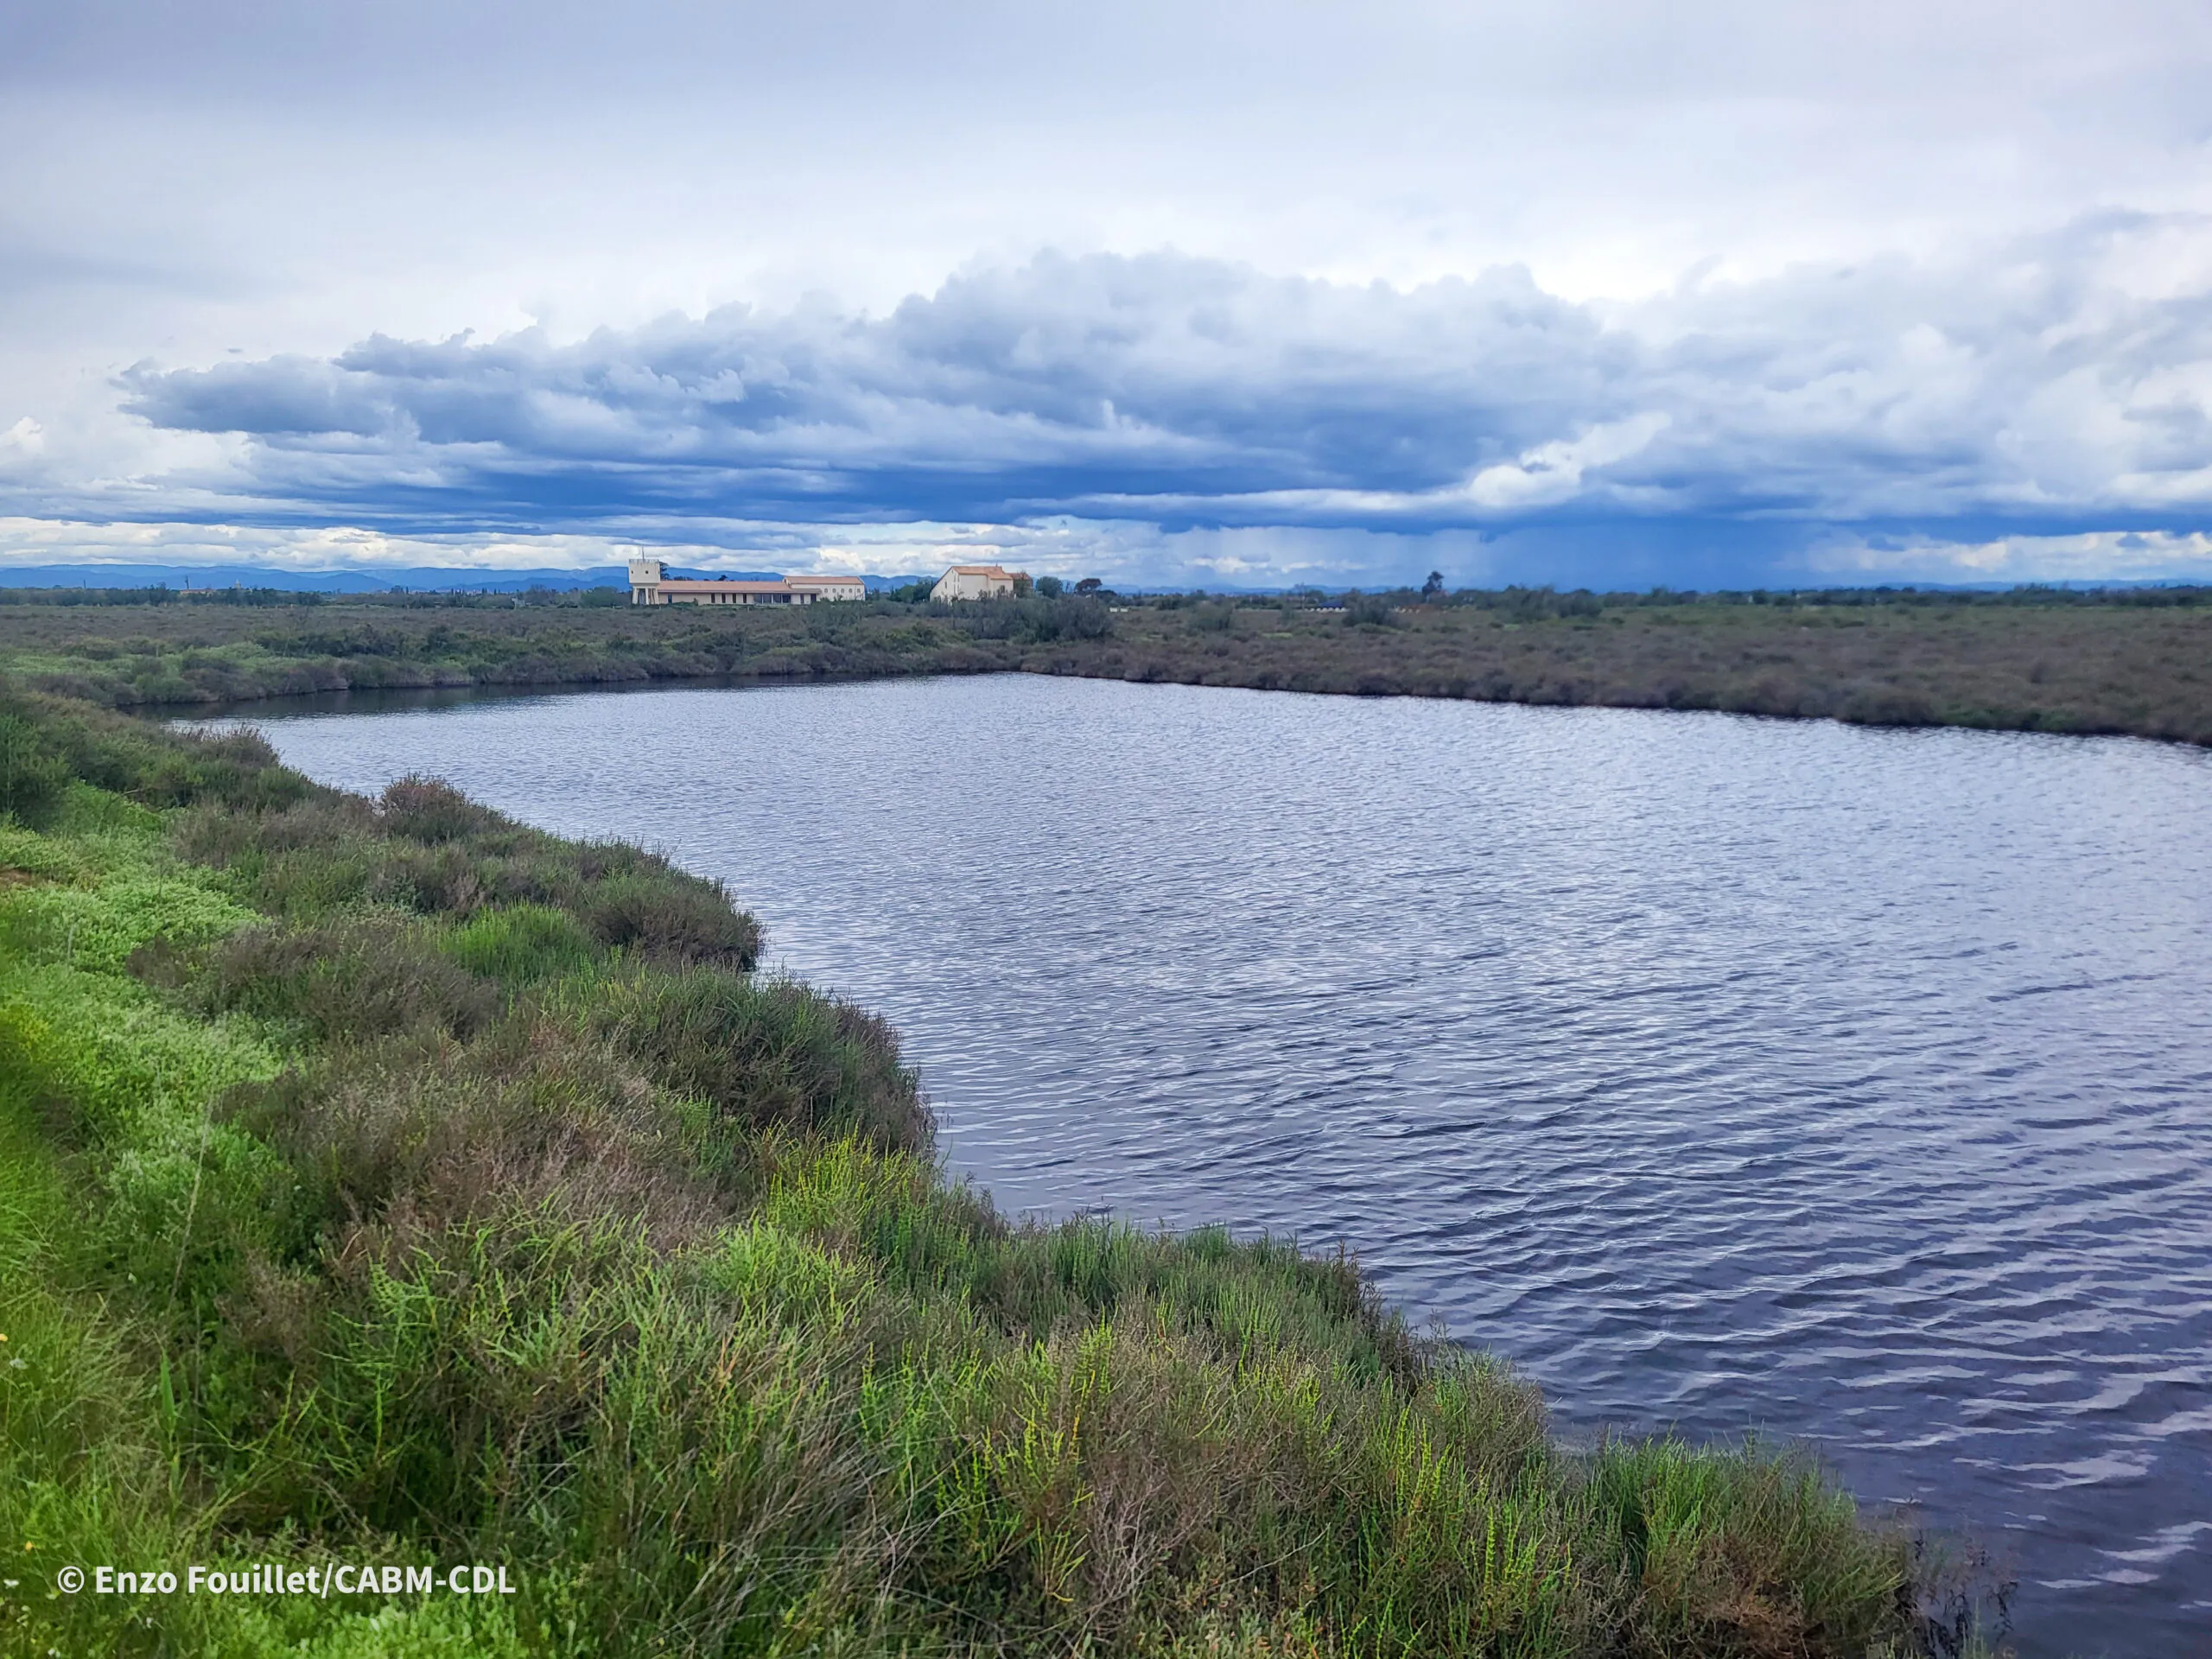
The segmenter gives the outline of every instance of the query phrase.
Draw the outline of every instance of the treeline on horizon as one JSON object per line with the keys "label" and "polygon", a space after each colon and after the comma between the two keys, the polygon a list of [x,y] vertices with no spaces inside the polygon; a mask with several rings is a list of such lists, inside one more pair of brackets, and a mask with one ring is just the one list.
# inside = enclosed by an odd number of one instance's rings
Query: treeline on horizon
{"label": "treeline on horizon", "polygon": [[[1537,1393],[1496,1360],[1413,1335],[1345,1256],[1210,1229],[1175,1236],[1090,1218],[1017,1225],[936,1162],[931,1113],[893,1031],[865,1010],[760,972],[760,931],[723,889],[632,846],[545,835],[422,778],[365,798],[311,784],[251,733],[196,736],[0,682],[0,1652],[323,1659],[843,1656],[848,1659],[1901,1659],[1982,1652],[1967,1558],[1859,1511],[1803,1457],[1619,1437],[1578,1450],[1552,1439]],[[446,1568],[459,1561],[505,1567],[512,1595],[387,1597],[58,1593],[63,1567]]]}
{"label": "treeline on horizon", "polygon": [[46,691],[114,707],[232,705],[272,696],[696,682],[766,684],[1010,671],[1338,695],[1401,696],[1541,705],[1700,710],[1867,724],[2129,735],[2212,745],[2212,588],[1827,589],[1793,593],[1602,594],[1529,587],[1445,592],[1439,576],[1423,592],[1127,595],[1047,578],[1013,600],[943,604],[916,595],[790,607],[633,607],[618,589],[501,595],[391,594],[353,598],[230,590],[105,604],[79,603],[88,590],[60,590],[60,602],[0,604],[0,666]]}
{"label": "treeline on horizon", "polygon": [[[1111,603],[1171,609],[1201,603],[1331,607],[1351,599],[1382,600],[1393,605],[1442,604],[1541,616],[1589,614],[1609,608],[1707,605],[1801,606],[2114,606],[2163,608],[2212,606],[2212,585],[2185,582],[2081,584],[2025,582],[2002,588],[1890,584],[1814,588],[1688,589],[1661,585],[1644,589],[1560,588],[1550,584],[1509,584],[1495,588],[1425,587],[1208,590],[1117,590],[1098,577],[1070,582],[1046,576],[1033,589],[1040,598],[1096,595]],[[226,606],[254,607],[363,605],[485,609],[521,606],[601,608],[628,605],[627,590],[614,587],[565,588],[536,586],[512,591],[412,591],[398,586],[384,592],[337,594],[267,586],[180,588],[154,585],[0,588],[0,607]],[[931,582],[919,581],[871,594],[866,602],[928,607]]]}

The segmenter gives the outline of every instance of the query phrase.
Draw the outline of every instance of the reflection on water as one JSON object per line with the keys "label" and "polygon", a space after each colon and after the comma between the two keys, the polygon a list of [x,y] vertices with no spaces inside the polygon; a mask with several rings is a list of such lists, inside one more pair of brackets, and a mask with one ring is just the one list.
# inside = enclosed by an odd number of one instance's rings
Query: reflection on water
{"label": "reflection on water", "polygon": [[1974,1524],[2019,1573],[2023,1652],[2183,1653],[2212,1620],[2212,756],[2130,741],[1865,729],[1708,716],[1346,699],[1000,677],[820,688],[568,696],[260,721],[288,760],[324,779],[365,789],[420,769],[551,829],[645,840],[728,882],[766,924],[773,959],[891,1014],[925,1071],[950,1160],[1014,1210],[1103,1208],[1179,1225],[1215,1219],[1351,1243],[1395,1298],[1541,1379],[1567,1433],[1602,1427],[1809,1438],[1867,1497],[1921,1500],[1933,1520]]}

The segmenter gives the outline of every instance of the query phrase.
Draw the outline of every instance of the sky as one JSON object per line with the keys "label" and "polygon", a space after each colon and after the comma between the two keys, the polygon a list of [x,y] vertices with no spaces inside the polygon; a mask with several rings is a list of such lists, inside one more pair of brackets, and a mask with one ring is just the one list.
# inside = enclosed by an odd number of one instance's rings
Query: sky
{"label": "sky", "polygon": [[2212,577],[2212,7],[2187,3],[1520,4],[790,4],[386,0],[360,4],[0,0],[0,564],[105,561],[283,568],[584,568],[646,551],[686,567],[907,571],[984,556],[1135,586],[1538,582],[1618,588]]}

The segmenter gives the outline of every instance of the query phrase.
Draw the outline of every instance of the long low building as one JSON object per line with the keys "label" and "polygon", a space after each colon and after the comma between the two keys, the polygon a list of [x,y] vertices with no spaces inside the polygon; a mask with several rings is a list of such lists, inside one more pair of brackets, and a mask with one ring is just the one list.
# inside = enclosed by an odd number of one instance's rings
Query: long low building
{"label": "long low building", "polygon": [[857,576],[826,575],[786,576],[767,581],[721,578],[671,578],[661,560],[631,561],[629,569],[632,605],[726,605],[732,606],[802,605],[828,601],[858,601],[866,598],[865,583]]}

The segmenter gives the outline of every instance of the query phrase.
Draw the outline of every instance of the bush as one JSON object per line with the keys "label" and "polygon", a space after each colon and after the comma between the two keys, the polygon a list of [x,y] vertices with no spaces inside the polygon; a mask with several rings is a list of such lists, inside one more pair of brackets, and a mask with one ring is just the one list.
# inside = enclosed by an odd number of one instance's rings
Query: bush
{"label": "bush", "polygon": [[1089,640],[1104,638],[1113,632],[1112,616],[1106,605],[1096,597],[1061,595],[1053,599],[1036,596],[963,606],[960,613],[962,625],[973,639],[1046,643],[1065,639]]}
{"label": "bush", "polygon": [[13,720],[34,733],[31,745],[17,747],[38,771],[41,754],[61,766],[63,781],[73,778],[157,808],[207,801],[257,810],[305,798],[315,790],[309,781],[282,766],[267,741],[251,731],[202,735],[161,728],[79,702],[19,695],[0,696],[0,723]]}
{"label": "bush", "polygon": [[446,782],[410,775],[389,785],[380,799],[384,823],[390,833],[430,844],[473,840],[494,831],[516,829],[511,820],[473,801]]}
{"label": "bush", "polygon": [[446,956],[426,929],[399,918],[365,913],[303,927],[260,926],[238,934],[213,948],[188,982],[195,1000],[210,1012],[238,1012],[291,1026],[315,1042],[353,1041],[426,1028],[463,1037],[484,1027],[500,1012],[499,989]]}
{"label": "bush", "polygon": [[572,902],[582,921],[604,945],[626,948],[648,959],[672,964],[706,963],[748,971],[756,963],[760,942],[757,922],[734,908],[720,885],[664,867],[607,875],[584,887]]}
{"label": "bush", "polygon": [[785,980],[760,985],[728,972],[696,968],[679,974],[639,974],[602,984],[588,1014],[594,1027],[639,1062],[663,1085],[704,1101],[720,1117],[753,1131],[773,1128],[832,1136],[853,1135],[886,1149],[925,1150],[933,1143],[934,1126],[912,1071],[902,1065],[896,1037],[879,1017]]}
{"label": "bush", "polygon": [[564,1026],[523,1015],[470,1042],[427,1032],[334,1050],[316,1063],[226,1096],[222,1115],[280,1148],[298,1174],[284,1229],[293,1262],[311,1264],[323,1252],[361,1264],[371,1258],[391,1267],[423,1239],[447,1229],[518,1217],[550,1231],[585,1222],[622,1221],[663,1249],[673,1249],[728,1215],[709,1185],[691,1173],[683,1124],[633,1065]]}
{"label": "bush", "polygon": [[[518,825],[439,783],[408,779],[390,787],[378,808],[330,791],[261,814],[199,810],[180,816],[175,838],[182,855],[226,869],[243,894],[267,911],[308,921],[363,903],[467,918],[488,906],[565,910],[591,940],[667,964],[712,963],[748,971],[757,959],[760,936],[754,918],[734,908],[720,884],[677,869],[664,859],[626,845],[567,842]],[[551,924],[543,915],[511,925],[537,930],[537,946],[581,965],[573,941],[556,947]],[[494,931],[471,936],[461,950],[486,948],[501,924],[486,924]]]}
{"label": "bush", "polygon": [[1364,594],[1354,590],[1346,595],[1344,601],[1344,617],[1346,626],[1384,627],[1399,626],[1400,620],[1386,596]]}
{"label": "bush", "polygon": [[63,761],[47,752],[37,730],[29,722],[15,715],[0,713],[0,814],[29,828],[41,828],[51,822],[60,805],[72,775]]}

